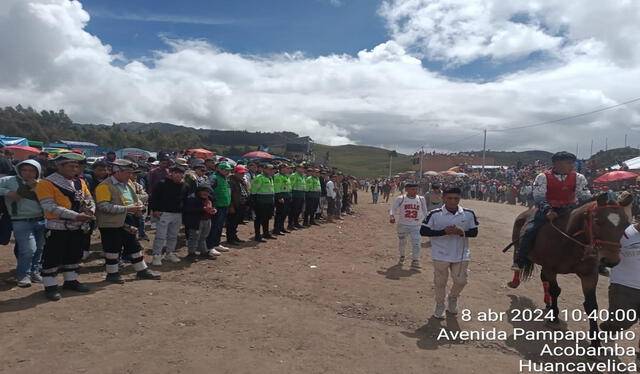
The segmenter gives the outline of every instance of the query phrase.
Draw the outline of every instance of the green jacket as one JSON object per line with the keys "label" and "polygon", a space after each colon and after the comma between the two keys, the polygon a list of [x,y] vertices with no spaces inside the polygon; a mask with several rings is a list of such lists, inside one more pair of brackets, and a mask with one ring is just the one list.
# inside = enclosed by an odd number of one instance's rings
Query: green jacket
{"label": "green jacket", "polygon": [[216,207],[228,207],[231,203],[231,193],[229,184],[227,178],[217,172],[210,177],[210,183],[214,191],[214,196],[215,200],[214,205]]}
{"label": "green jacket", "polygon": [[319,178],[312,176],[308,176],[305,180],[307,188],[307,197],[315,198],[319,198],[321,195],[321,186]]}
{"label": "green jacket", "polygon": [[251,195],[253,203],[262,204],[275,204],[274,193],[274,183],[272,179],[262,174],[258,174],[251,182]]}
{"label": "green jacket", "polygon": [[291,183],[292,191],[292,195],[295,199],[295,197],[300,197],[304,198],[307,190],[307,185],[304,176],[297,173],[292,173],[289,177]]}
{"label": "green jacket", "polygon": [[275,197],[277,199],[283,198],[286,199],[291,199],[292,195],[292,189],[291,182],[289,176],[282,174],[278,173],[273,177]]}

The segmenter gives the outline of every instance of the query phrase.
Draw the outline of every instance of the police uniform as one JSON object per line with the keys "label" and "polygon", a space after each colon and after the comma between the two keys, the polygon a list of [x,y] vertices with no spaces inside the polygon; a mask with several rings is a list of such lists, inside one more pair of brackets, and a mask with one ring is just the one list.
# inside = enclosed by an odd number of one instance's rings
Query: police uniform
{"label": "police uniform", "polygon": [[[307,191],[305,197],[305,211],[304,215],[303,226],[318,225],[315,221],[315,214],[318,207],[321,194],[321,187],[320,183],[319,178],[312,174],[305,179]],[[309,173],[315,173],[319,171],[316,169],[309,169]]]}
{"label": "police uniform", "polygon": [[[304,173],[300,171],[296,171],[290,175],[290,179],[292,191],[292,199],[290,212],[288,220],[288,229],[293,230],[302,228],[299,222],[300,216],[305,200],[307,187],[305,179]],[[297,168],[302,168],[302,166],[298,166]]]}
{"label": "police uniform", "polygon": [[[266,172],[259,174],[252,180],[251,189],[251,195],[252,203],[256,216],[254,221],[255,241],[264,242],[264,238],[269,239],[274,239],[276,238],[269,233],[269,221],[273,215],[274,205],[275,201],[274,196],[274,184],[272,178],[266,175]],[[273,169],[273,165],[268,165],[263,168]]]}
{"label": "police uniform", "polygon": [[[288,174],[284,174],[282,171],[273,177],[275,197],[275,216],[273,234],[280,235],[290,232],[285,229],[285,219],[290,214],[290,210],[292,198],[292,191],[290,179]],[[288,165],[284,164],[279,167],[282,170],[290,167]]]}

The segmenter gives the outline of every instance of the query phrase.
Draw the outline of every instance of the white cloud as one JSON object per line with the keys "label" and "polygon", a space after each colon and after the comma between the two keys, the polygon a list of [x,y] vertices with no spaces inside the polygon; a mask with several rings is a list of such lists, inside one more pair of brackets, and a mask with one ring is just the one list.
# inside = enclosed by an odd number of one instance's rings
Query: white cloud
{"label": "white cloud", "polygon": [[563,58],[571,57],[577,53],[596,54],[605,56],[620,64],[638,63],[640,54],[636,48],[628,48],[640,42],[637,20],[640,16],[640,2],[627,0],[600,1],[596,0],[584,1],[548,0],[543,2],[532,0],[384,0],[379,12],[385,19],[394,39],[406,48],[413,49],[429,59],[443,61],[449,64],[465,64],[481,58],[489,58],[496,60],[523,58],[534,52],[545,53],[552,57]]}
{"label": "white cloud", "polygon": [[[355,143],[396,147],[409,152],[423,144],[430,148],[480,133],[483,128],[495,129],[538,122],[578,113],[639,96],[640,70],[635,53],[635,41],[601,31],[589,33],[563,17],[565,6],[545,9],[544,27],[525,27],[498,22],[491,38],[491,58],[498,59],[524,55],[534,45],[556,55],[559,60],[545,69],[526,70],[503,76],[489,84],[455,81],[423,67],[419,59],[411,54],[412,44],[398,34],[394,39],[360,52],[356,56],[333,55],[310,58],[296,52],[271,56],[245,56],[221,50],[202,40],[166,40],[167,48],[141,61],[130,61],[123,66],[113,63],[119,57],[97,37],[83,30],[90,17],[78,1],[56,0],[5,0],[0,5],[0,47],[3,51],[0,67],[0,105],[31,105],[39,109],[63,108],[78,122],[162,121],[201,127],[260,131],[291,130],[328,144]],[[609,146],[621,145],[625,132],[629,132],[631,144],[640,143],[640,137],[634,131],[640,124],[640,105],[634,105],[555,125],[501,133],[490,133],[488,147],[512,149],[575,149],[575,142],[585,145],[596,138],[596,149],[609,136]],[[450,38],[453,46],[473,45],[470,37],[444,30],[443,40]],[[442,148],[456,150],[479,149],[481,136]],[[462,53],[439,51],[441,56],[457,63],[474,57],[460,46]],[[564,30],[561,43],[556,44],[554,36],[544,36],[554,27]],[[615,2],[607,2],[609,14],[615,15]],[[397,2],[387,4],[383,12],[402,12],[390,8]],[[618,20],[624,30],[639,28]],[[598,5],[598,11],[607,14],[606,5]],[[584,22],[590,17],[571,14]],[[492,20],[481,27],[492,27]],[[415,7],[416,16],[423,13]]]}

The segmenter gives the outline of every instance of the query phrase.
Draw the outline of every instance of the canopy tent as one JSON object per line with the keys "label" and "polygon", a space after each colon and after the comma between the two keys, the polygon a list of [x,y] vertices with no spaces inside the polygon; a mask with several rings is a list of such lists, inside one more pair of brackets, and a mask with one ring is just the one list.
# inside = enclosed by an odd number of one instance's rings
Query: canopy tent
{"label": "canopy tent", "polygon": [[196,149],[190,149],[185,152],[186,154],[190,155],[195,158],[200,158],[204,159],[211,158],[215,156],[215,153],[211,151],[204,149],[198,148]]}
{"label": "canopy tent", "polygon": [[22,137],[9,137],[2,135],[0,135],[0,146],[6,147],[7,146],[29,146],[29,143],[27,139]]}
{"label": "canopy tent", "polygon": [[274,156],[268,153],[260,151],[253,151],[255,152],[250,152],[242,156],[243,158],[250,159],[274,159]]}
{"label": "canopy tent", "polygon": [[222,162],[222,161],[226,162],[232,166],[236,167],[235,166],[237,165],[236,161],[232,160],[231,158],[220,155],[216,155],[215,158],[216,158],[216,162]]}
{"label": "canopy tent", "polygon": [[614,171],[602,175],[594,180],[594,183],[601,184],[630,180],[634,181],[638,178],[638,174],[626,171]]}
{"label": "canopy tent", "polygon": [[[630,159],[629,159],[623,162],[629,169],[633,170],[640,169],[640,156]],[[613,170],[619,170],[621,166],[617,164],[609,168]]]}
{"label": "canopy tent", "polygon": [[40,153],[40,149],[32,147],[26,146],[7,146],[3,149],[10,150],[14,153],[14,158],[18,160],[24,160],[28,159],[30,155],[36,155]]}
{"label": "canopy tent", "polygon": [[434,171],[428,171],[423,174],[423,175],[428,176],[437,176],[439,175],[438,172]]}
{"label": "canopy tent", "polygon": [[121,159],[126,157],[127,156],[131,156],[135,155],[136,158],[139,158],[140,155],[144,155],[146,158],[153,157],[155,157],[154,156],[153,152],[152,152],[137,148],[125,148],[115,151],[116,155],[116,157]]}

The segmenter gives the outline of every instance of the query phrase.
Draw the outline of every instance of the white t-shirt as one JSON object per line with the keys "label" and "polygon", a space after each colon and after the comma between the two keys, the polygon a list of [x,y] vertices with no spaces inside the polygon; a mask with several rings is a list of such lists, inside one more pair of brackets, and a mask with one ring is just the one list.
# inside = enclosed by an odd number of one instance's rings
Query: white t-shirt
{"label": "white t-shirt", "polygon": [[621,259],[620,264],[610,269],[610,282],[621,285],[637,289],[640,289],[640,233],[632,224],[625,230],[625,234],[620,242],[622,246],[620,255]]}
{"label": "white t-shirt", "polygon": [[[432,245],[432,259],[434,260],[454,263],[464,261],[469,261],[469,238],[456,235],[444,235],[440,236],[430,237],[430,241]],[[452,225],[459,226],[465,231],[478,227],[478,223],[474,212],[470,210],[458,206],[458,210],[454,213],[449,212],[443,205],[442,208],[430,211],[423,225],[435,231],[443,230],[447,227]]]}
{"label": "white t-shirt", "polygon": [[401,225],[420,226],[422,221],[427,214],[427,210],[425,198],[418,195],[414,198],[410,198],[405,195],[397,197],[393,203],[390,210],[390,215],[398,216],[397,223]]}
{"label": "white t-shirt", "polygon": [[327,197],[332,198],[336,198],[336,193],[334,189],[334,182],[330,180],[326,183],[326,193]]}

